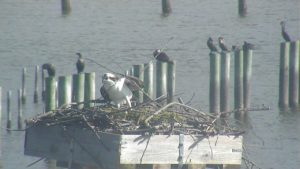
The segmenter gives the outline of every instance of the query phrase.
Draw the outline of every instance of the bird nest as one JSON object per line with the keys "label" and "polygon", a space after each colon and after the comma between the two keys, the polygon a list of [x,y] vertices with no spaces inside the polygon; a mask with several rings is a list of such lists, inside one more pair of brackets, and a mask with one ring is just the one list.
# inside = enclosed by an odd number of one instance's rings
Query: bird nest
{"label": "bird nest", "polygon": [[221,118],[223,114],[214,114],[214,115],[202,112],[189,106],[179,103],[173,102],[163,106],[156,101],[150,101],[130,108],[124,107],[117,109],[108,104],[100,104],[91,108],[76,109],[71,106],[67,108],[61,108],[33,118],[27,121],[28,126],[40,125],[53,126],[57,125],[68,126],[72,125],[77,127],[88,128],[95,132],[99,131],[120,134],[136,134],[140,135],[149,134],[165,134],[169,135],[176,134],[185,134],[209,136],[218,135],[233,135],[237,136],[242,134],[245,132],[230,126],[224,118]]}

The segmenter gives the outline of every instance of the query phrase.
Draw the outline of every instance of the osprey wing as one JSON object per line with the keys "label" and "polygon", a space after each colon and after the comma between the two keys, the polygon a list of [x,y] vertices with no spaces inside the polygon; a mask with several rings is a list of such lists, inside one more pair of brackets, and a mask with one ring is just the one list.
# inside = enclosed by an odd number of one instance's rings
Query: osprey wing
{"label": "osprey wing", "polygon": [[125,76],[125,83],[131,91],[137,91],[144,87],[144,82],[137,78],[138,77],[130,76]]}

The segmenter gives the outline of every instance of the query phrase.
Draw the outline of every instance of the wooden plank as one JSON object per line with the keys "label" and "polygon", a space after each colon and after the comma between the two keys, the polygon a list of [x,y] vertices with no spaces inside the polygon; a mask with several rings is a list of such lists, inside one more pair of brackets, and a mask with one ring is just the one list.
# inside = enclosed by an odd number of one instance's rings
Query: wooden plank
{"label": "wooden plank", "polygon": [[241,169],[241,165],[234,165],[224,164],[223,167],[223,169]]}
{"label": "wooden plank", "polygon": [[[179,136],[175,135],[170,136],[162,135],[149,136],[127,135],[122,135],[121,142],[120,163],[123,164],[178,164],[178,160],[179,152],[178,148],[179,142]],[[209,137],[209,139],[202,137],[192,136],[185,135],[184,142],[184,155],[183,160],[184,164],[241,164],[242,146],[242,137],[235,138],[231,136],[221,136]]]}

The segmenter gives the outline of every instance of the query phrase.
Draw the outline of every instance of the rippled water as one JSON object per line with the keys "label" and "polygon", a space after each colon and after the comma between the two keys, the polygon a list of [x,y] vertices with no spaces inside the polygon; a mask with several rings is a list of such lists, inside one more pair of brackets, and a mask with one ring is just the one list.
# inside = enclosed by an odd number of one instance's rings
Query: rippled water
{"label": "rippled water", "polygon": [[[300,166],[300,112],[280,113],[277,107],[278,95],[279,63],[279,45],[282,41],[279,22],[287,19],[287,30],[294,39],[300,39],[300,0],[252,0],[248,2],[248,16],[242,18],[237,15],[237,0],[172,0],[173,13],[166,18],[161,15],[161,0],[106,0],[72,1],[72,12],[68,15],[61,15],[60,1],[46,0],[0,0],[0,85],[3,91],[2,128],[6,125],[5,121],[6,117],[5,95],[7,90],[13,90],[13,112],[17,111],[16,102],[16,91],[21,85],[21,71],[24,66],[28,68],[27,85],[28,100],[24,112],[24,116],[30,117],[42,111],[42,104],[32,105],[34,65],[50,62],[56,65],[58,75],[65,75],[75,72],[76,52],[80,52],[85,56],[93,59],[102,64],[107,65],[112,69],[123,72],[132,65],[148,62],[154,49],[163,48],[170,37],[175,38],[167,44],[165,51],[177,61],[177,77],[176,88],[184,100],[189,100],[195,92],[195,96],[192,101],[192,106],[208,111],[209,62],[206,41],[210,35],[215,39],[220,36],[224,37],[228,45],[235,44],[240,44],[245,40],[257,44],[258,48],[254,53],[253,64],[253,79],[252,106],[264,104],[272,107],[271,111],[264,111],[250,112],[248,120],[244,125],[247,132],[244,138],[246,150],[244,155],[262,169],[269,168],[279,169],[284,168],[295,169]],[[0,161],[5,169],[23,168],[38,158],[23,156],[24,132],[8,132],[1,128],[1,152]],[[89,62],[87,71],[96,71],[99,76],[106,71]],[[43,161],[30,168],[37,169],[48,169]],[[15,121],[12,128],[16,128]],[[17,119],[14,113],[13,120]]]}

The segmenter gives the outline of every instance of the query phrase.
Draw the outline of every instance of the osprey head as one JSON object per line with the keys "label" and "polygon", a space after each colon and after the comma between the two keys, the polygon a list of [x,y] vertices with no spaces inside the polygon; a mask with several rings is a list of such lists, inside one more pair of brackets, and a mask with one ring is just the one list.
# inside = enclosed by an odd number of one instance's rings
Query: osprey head
{"label": "osprey head", "polygon": [[106,80],[107,81],[111,81],[115,82],[117,79],[116,75],[115,75],[111,73],[105,73],[102,77],[102,81]]}

